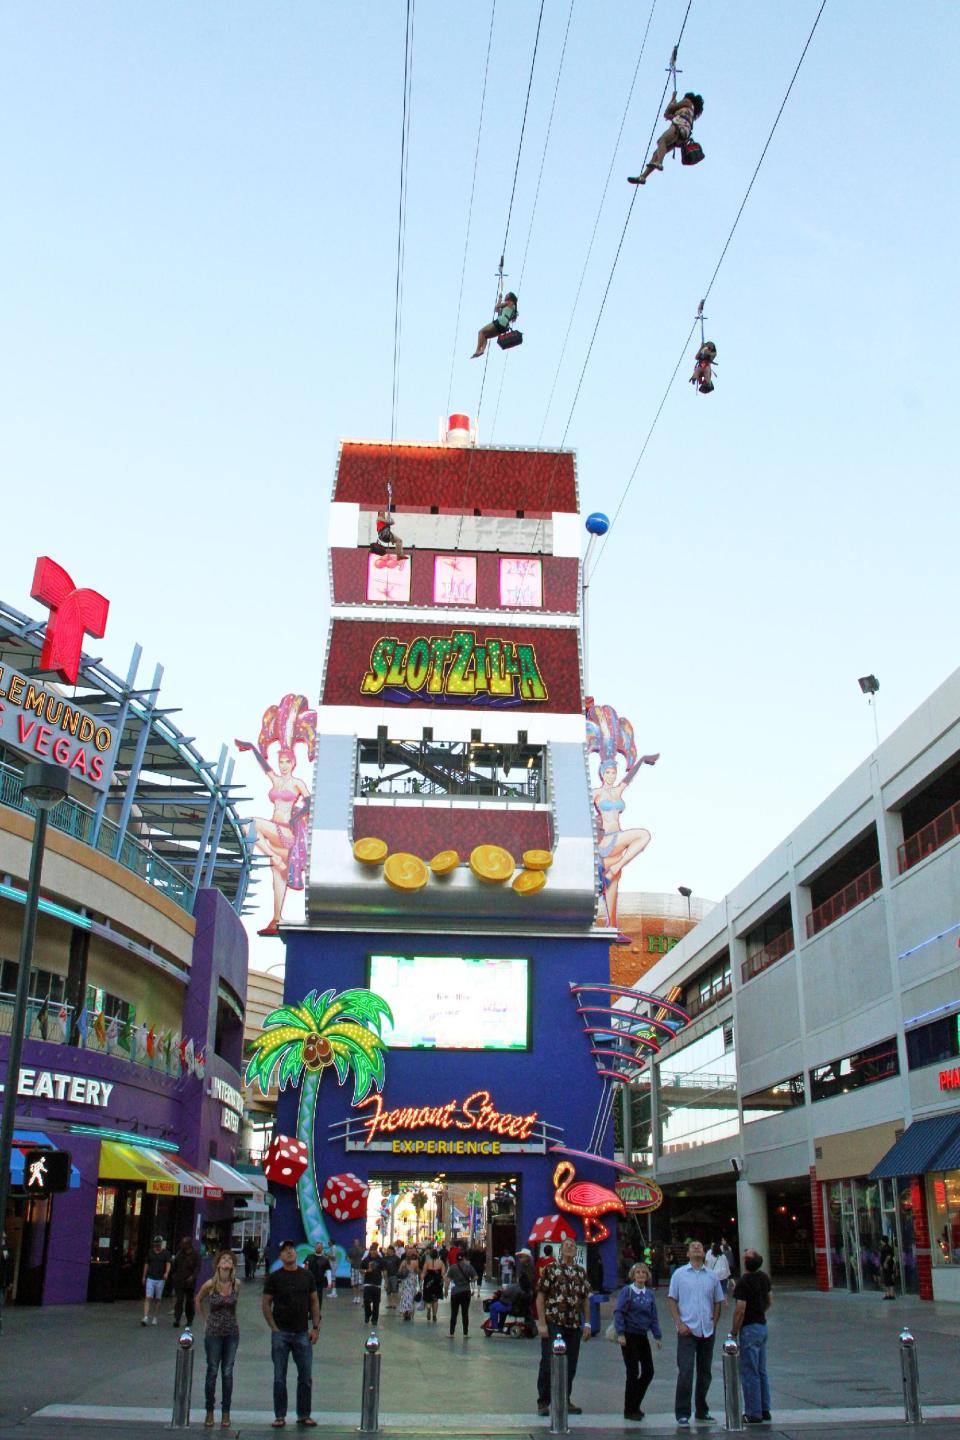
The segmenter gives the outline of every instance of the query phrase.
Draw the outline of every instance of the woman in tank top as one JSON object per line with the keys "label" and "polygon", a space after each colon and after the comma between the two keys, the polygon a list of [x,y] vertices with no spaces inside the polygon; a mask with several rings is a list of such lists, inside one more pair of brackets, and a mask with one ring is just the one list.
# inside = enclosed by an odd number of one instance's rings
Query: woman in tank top
{"label": "woman in tank top", "polygon": [[211,1428],[215,1422],[216,1383],[218,1371],[222,1371],[221,1427],[229,1428],[233,1381],[233,1367],[240,1336],[237,1314],[238,1287],[235,1258],[230,1251],[222,1251],[217,1256],[213,1277],[204,1283],[197,1295],[197,1306],[205,1322],[205,1348],[207,1363],[205,1386],[206,1415],[204,1425]]}

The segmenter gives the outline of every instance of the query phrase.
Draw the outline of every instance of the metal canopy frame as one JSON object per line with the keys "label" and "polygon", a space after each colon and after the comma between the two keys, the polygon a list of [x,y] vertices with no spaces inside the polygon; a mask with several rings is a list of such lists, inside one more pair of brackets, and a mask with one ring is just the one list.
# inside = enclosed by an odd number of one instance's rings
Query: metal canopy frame
{"label": "metal canopy frame", "polygon": [[[178,871],[189,889],[191,911],[200,886],[218,889],[240,914],[256,876],[254,821],[240,816],[237,804],[250,800],[233,781],[234,762],[223,745],[216,763],[205,759],[192,736],[185,735],[172,717],[179,711],[158,704],[163,667],[157,664],[150,685],[136,684],[143,650],[135,644],[124,680],[109,670],[100,658],[82,654],[76,687],[67,686],[38,665],[45,623],[24,615],[0,600],[0,664],[9,664],[28,676],[42,678],[46,688],[69,697],[120,734],[110,791],[98,793],[79,779],[70,779],[70,795],[93,810],[92,844],[118,857],[128,836]],[[105,820],[115,829],[108,848],[99,842]]]}

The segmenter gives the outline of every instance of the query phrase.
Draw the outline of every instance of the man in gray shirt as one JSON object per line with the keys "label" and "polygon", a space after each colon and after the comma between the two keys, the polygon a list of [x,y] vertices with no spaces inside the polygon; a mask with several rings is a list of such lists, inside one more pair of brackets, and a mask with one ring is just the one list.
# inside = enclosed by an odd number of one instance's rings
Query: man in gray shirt
{"label": "man in gray shirt", "polygon": [[675,1398],[675,1413],[678,1426],[689,1426],[694,1367],[696,1374],[695,1416],[699,1420],[711,1419],[707,1406],[707,1395],[711,1379],[711,1367],[716,1325],[724,1299],[723,1289],[713,1272],[704,1267],[704,1246],[696,1241],[690,1243],[687,1253],[689,1263],[676,1270],[669,1285],[668,1305],[677,1329],[677,1354],[678,1374]]}

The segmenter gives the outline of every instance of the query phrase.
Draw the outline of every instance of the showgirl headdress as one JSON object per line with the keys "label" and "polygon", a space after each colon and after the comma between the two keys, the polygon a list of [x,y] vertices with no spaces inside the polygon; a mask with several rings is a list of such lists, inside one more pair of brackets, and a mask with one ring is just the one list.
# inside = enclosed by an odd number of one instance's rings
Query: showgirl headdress
{"label": "showgirl headdress", "polygon": [[306,744],[308,758],[311,762],[315,760],[317,715],[315,710],[310,709],[305,695],[286,694],[278,704],[270,706],[263,714],[259,742],[259,750],[266,757],[270,746],[277,743],[281,750],[294,754],[296,744]]}
{"label": "showgirl headdress", "polygon": [[597,706],[592,698],[588,698],[586,704],[587,752],[599,755],[599,770],[601,774],[605,766],[616,763],[617,754],[623,754],[628,769],[636,762],[637,750],[634,728],[629,720],[619,716],[611,706]]}

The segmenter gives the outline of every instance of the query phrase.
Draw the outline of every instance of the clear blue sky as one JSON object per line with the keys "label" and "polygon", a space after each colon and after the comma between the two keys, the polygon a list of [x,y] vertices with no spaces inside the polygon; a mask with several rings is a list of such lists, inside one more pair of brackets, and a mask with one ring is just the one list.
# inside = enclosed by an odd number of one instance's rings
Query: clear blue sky
{"label": "clear blue sky", "polygon": [[[102,653],[120,670],[135,639],[167,666],[166,697],[210,754],[235,734],[254,735],[263,707],[291,688],[318,694],[327,613],[326,510],[339,436],[389,438],[404,21],[402,0],[335,3],[31,3],[0,6],[0,139],[3,182],[0,443],[8,532],[4,598],[28,610],[33,557],[47,551],[114,602]],[[652,846],[625,876],[624,889],[693,888],[719,898],[869,751],[873,728],[855,678],[876,671],[882,731],[892,729],[956,664],[955,302],[958,165],[948,103],[958,86],[960,7],[946,0],[879,6],[830,0],[707,307],[720,361],[715,395],[695,396],[681,371],[595,578],[590,689],[634,720],[641,746],[663,757],[637,780],[626,818],[654,830]],[[707,104],[697,132],[708,158],[694,171],[670,162],[638,199],[567,441],[576,447],[584,508],[615,509],[808,33],[818,3],[693,2],[679,64]],[[506,262],[527,339],[519,352],[491,355],[480,425],[488,443],[505,366],[494,440],[536,444],[648,12],[646,1],[576,0],[537,212],[531,215],[569,1],[547,0]],[[431,440],[446,405],[490,7],[486,1],[417,0],[398,437]],[[451,407],[476,413],[481,374],[467,358],[492,301],[539,3],[499,0]],[[543,444],[559,444],[611,264],[685,4],[659,0]]]}

